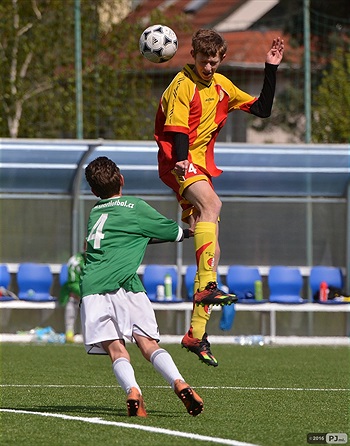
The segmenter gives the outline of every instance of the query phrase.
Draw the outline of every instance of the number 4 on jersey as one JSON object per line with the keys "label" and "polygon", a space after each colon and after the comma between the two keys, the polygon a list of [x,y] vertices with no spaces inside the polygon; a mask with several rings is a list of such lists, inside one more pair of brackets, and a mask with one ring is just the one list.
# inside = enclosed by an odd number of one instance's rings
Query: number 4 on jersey
{"label": "number 4 on jersey", "polygon": [[93,227],[87,239],[87,241],[95,240],[94,241],[94,249],[98,249],[100,248],[101,240],[104,239],[103,227],[108,217],[108,214],[101,214],[101,215]]}
{"label": "number 4 on jersey", "polygon": [[188,169],[188,172],[193,172],[191,173],[197,174],[197,170],[191,162]]}

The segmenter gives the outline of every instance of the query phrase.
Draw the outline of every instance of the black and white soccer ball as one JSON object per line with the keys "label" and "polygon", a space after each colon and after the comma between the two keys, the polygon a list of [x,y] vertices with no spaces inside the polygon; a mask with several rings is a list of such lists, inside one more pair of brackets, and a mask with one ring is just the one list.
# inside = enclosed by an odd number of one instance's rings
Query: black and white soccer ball
{"label": "black and white soccer ball", "polygon": [[139,40],[139,48],[142,55],[150,61],[154,63],[162,63],[171,59],[175,54],[178,48],[178,41],[175,32],[169,27],[162,25],[152,25],[143,31]]}

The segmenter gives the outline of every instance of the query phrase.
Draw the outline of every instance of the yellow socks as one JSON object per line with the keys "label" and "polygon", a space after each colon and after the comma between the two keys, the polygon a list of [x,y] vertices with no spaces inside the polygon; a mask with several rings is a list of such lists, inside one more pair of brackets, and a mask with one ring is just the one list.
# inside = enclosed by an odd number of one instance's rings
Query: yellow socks
{"label": "yellow socks", "polygon": [[196,259],[199,275],[199,284],[198,288],[201,292],[205,288],[208,283],[216,280],[216,274],[214,270],[215,262],[214,258],[216,245],[216,224],[208,222],[197,222],[194,233],[194,242],[196,254]]}
{"label": "yellow socks", "polygon": [[211,306],[206,306],[204,307],[195,305],[193,310],[191,319],[192,333],[194,338],[202,339],[203,336],[206,331],[206,327],[207,323],[210,318],[211,308]]}
{"label": "yellow socks", "polygon": [[[206,331],[206,327],[207,323],[210,318],[211,310],[211,306],[201,306],[194,305],[191,320],[192,334],[194,338],[202,339],[203,336]],[[194,286],[194,294],[199,287],[198,270],[195,277]],[[210,280],[216,281],[216,273],[214,273],[214,278]]]}

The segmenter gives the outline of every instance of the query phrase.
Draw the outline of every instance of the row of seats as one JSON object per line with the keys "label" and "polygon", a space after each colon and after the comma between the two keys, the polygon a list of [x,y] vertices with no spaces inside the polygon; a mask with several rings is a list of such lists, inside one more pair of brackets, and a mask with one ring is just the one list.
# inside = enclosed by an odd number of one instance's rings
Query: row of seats
{"label": "row of seats", "polygon": [[[57,300],[50,293],[53,282],[53,275],[49,266],[44,264],[30,263],[23,263],[19,265],[16,277],[18,289],[18,297],[20,300],[31,301],[40,301],[44,302]],[[0,289],[1,293],[0,300],[2,301],[14,299],[13,294],[7,292],[11,281],[11,277],[7,265],[1,263],[0,268]],[[67,267],[63,264],[61,274],[63,275]],[[65,283],[60,280],[60,284]]]}
{"label": "row of seats", "polygon": [[[303,281],[302,274],[298,268],[283,266],[271,266],[267,279],[269,291],[268,299],[257,300],[255,294],[255,288],[256,282],[262,282],[262,277],[257,267],[253,267],[241,265],[231,265],[228,269],[226,277],[226,283],[230,293],[236,294],[240,303],[258,303],[265,302],[297,304],[308,302],[302,297]],[[175,267],[168,267],[160,265],[149,265],[145,267],[144,278],[144,285],[152,302],[157,300],[156,292],[158,285],[163,283],[165,274],[171,274],[173,281],[173,300],[176,300],[175,295],[177,283],[177,275]],[[332,286],[343,290],[344,280],[341,269],[336,267],[320,266],[315,266],[310,269],[309,285],[313,296],[319,291],[321,282],[326,282],[328,286]],[[193,291],[193,285],[196,272],[196,265],[189,265],[186,270],[184,278],[187,300],[192,301]]]}
{"label": "row of seats", "polygon": [[[49,266],[44,264],[21,263],[17,272],[18,298],[27,301],[45,301],[56,300],[50,293],[53,281],[53,276]],[[302,303],[307,301],[302,298],[303,279],[299,269],[285,266],[272,266],[269,271],[268,279],[269,294],[268,301],[278,303]],[[255,283],[263,280],[258,268],[240,265],[231,265],[228,269],[226,277],[226,283],[230,292],[236,294],[241,303],[257,303],[266,301],[268,299],[256,300],[254,294]],[[160,285],[164,285],[164,278],[166,274],[170,274],[172,281],[172,294],[171,301],[176,301],[176,293],[178,281],[177,271],[175,267],[162,265],[147,265],[144,270],[143,283],[151,301],[158,301],[157,293]],[[342,289],[344,285],[344,279],[340,268],[323,266],[313,266],[310,271],[309,284],[313,297],[319,289],[321,282],[325,281],[330,286]],[[9,300],[14,298],[4,292],[8,289],[10,282],[10,274],[6,264],[1,264],[0,269],[0,300]],[[186,296],[184,300],[192,301],[194,279],[196,271],[196,265],[189,265],[186,269],[184,280],[184,285]],[[67,280],[67,265],[62,265],[59,280],[61,287]]]}
{"label": "row of seats", "polygon": [[[272,266],[269,271],[267,281],[269,292],[269,302],[278,303],[287,303],[294,304],[307,302],[302,296],[303,284],[303,276],[298,268],[282,266]],[[249,302],[249,297],[247,300],[247,295],[251,295],[254,290],[254,282],[262,280],[258,268],[238,265],[232,265],[228,270],[226,280],[230,291],[235,293],[241,302]],[[344,281],[342,270],[336,267],[320,266],[315,266],[311,268],[308,282],[313,300],[319,290],[322,282],[326,282],[328,286],[340,289],[343,289]]]}

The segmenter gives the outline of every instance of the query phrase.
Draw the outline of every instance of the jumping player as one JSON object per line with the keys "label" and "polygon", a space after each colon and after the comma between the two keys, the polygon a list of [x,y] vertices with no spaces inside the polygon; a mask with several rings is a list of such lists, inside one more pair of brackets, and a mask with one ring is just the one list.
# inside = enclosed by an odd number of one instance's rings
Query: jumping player
{"label": "jumping player", "polygon": [[223,171],[218,169],[214,160],[214,145],[219,132],[226,122],[228,113],[234,110],[241,110],[263,118],[270,116],[275,90],[277,68],[283,57],[284,43],[279,37],[274,40],[266,57],[264,83],[259,97],[254,97],[240,90],[226,77],[216,72],[226,55],[227,45],[223,38],[215,30],[201,29],[193,35],[191,55],[195,63],[188,64],[178,73],[164,92],[161,98],[155,121],[155,138],[159,148],[158,155],[159,178],[174,191],[183,210],[182,220],[188,223],[194,232],[194,240],[197,270],[194,288],[194,305],[190,327],[182,340],[182,346],[197,355],[202,362],[215,367],[219,364],[211,352],[206,331],[212,305],[228,305],[237,300],[234,296],[218,290],[216,273],[220,255],[218,223],[222,204],[213,187],[212,178],[220,175]]}
{"label": "jumping player", "polygon": [[158,345],[159,339],[158,327],[152,305],[137,274],[137,270],[143,259],[147,244],[153,239],[177,242],[184,240],[184,232],[176,222],[163,216],[141,199],[131,196],[121,196],[124,179],[115,163],[106,157],[99,157],[86,166],[85,175],[93,193],[101,198],[92,209],[89,217],[85,268],[83,272],[81,287],[82,294],[81,315],[84,342],[87,352],[91,354],[108,354],[111,358],[114,375],[127,396],[127,408],[129,416],[147,417],[142,393],[136,379],[125,344],[126,339],[137,344],[142,354],[164,378],[182,401],[190,415],[195,416],[203,411],[203,401],[199,396],[184,380],[169,353]]}

